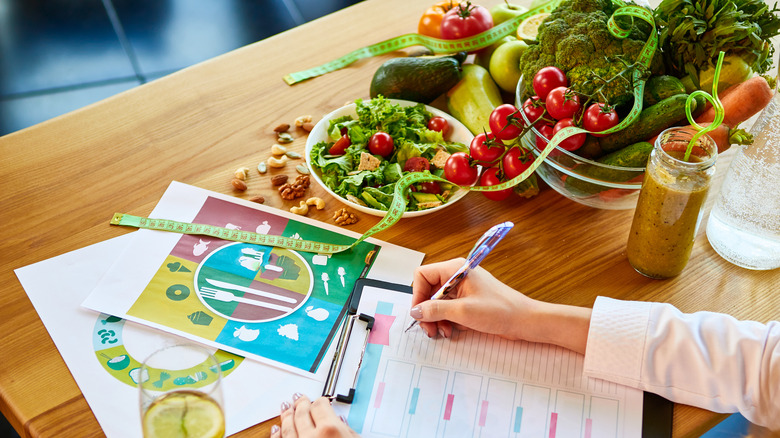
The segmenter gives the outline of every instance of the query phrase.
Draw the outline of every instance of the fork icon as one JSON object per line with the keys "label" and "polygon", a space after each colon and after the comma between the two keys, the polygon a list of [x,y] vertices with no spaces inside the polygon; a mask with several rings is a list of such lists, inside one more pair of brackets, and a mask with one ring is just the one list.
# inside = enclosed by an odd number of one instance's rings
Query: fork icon
{"label": "fork icon", "polygon": [[224,302],[236,302],[243,303],[260,307],[262,307],[285,312],[293,309],[290,307],[279,305],[236,296],[232,293],[227,291],[216,289],[203,287],[198,291],[202,297]]}

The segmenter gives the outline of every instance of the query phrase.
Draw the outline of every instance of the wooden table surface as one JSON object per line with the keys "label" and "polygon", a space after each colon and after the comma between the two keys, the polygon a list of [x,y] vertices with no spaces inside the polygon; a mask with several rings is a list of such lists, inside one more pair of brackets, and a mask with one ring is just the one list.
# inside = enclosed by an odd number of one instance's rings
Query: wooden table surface
{"label": "wooden table surface", "polygon": [[[0,242],[0,409],[22,436],[100,436],[102,431],[12,270],[132,231],[107,225],[112,214],[117,211],[146,216],[172,180],[245,198],[263,194],[269,206],[287,209],[294,203],[282,200],[268,182],[273,171],[261,177],[253,170],[246,193],[233,192],[230,182],[234,169],[244,166],[252,169],[269,155],[276,125],[310,113],[316,119],[356,98],[368,98],[369,83],[377,66],[397,53],[360,61],[339,71],[289,87],[281,80],[284,74],[316,66],[360,47],[413,31],[424,6],[414,0],[368,1],[30,128],[0,138],[0,196],[2,200]],[[544,186],[541,195],[528,200],[516,197],[497,204],[474,192],[441,213],[403,220],[375,237],[426,253],[426,264],[464,255],[482,232],[495,223],[511,219],[517,226],[482,265],[499,278],[534,298],[590,307],[597,295],[634,300],[668,301],[686,312],[709,310],[764,322],[778,318],[780,270],[759,272],[741,269],[720,258],[709,245],[701,227],[690,262],[681,276],[665,281],[650,280],[634,272],[626,260],[624,248],[633,212],[599,210],[576,204]],[[724,416],[678,404],[674,416],[674,437],[697,436]],[[340,204],[314,185],[310,192],[327,199],[327,209],[310,213],[313,218],[327,222]],[[363,214],[351,229],[363,233],[378,220]],[[266,436],[273,419],[237,436]],[[306,136],[298,130],[291,149],[302,153]],[[732,154],[721,156],[718,174],[721,179]],[[30,358],[35,357],[36,367],[28,367]],[[292,164],[283,172],[295,174]]]}

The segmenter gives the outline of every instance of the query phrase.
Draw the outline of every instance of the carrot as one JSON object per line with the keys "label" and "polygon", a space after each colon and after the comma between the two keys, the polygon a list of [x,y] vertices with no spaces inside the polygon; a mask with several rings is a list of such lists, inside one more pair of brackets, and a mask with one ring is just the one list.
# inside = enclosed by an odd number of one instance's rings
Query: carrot
{"label": "carrot", "polygon": [[[754,76],[746,81],[729,88],[727,93],[719,93],[719,98],[723,106],[724,112],[724,117],[723,124],[734,128],[764,108],[770,101],[774,92],[764,77],[758,76]],[[711,107],[696,118],[696,122],[700,124],[711,122],[715,119],[715,109]]]}
{"label": "carrot", "polygon": [[[716,144],[718,149],[718,153],[723,153],[733,144],[748,145],[752,143],[752,136],[742,129],[731,128],[724,123],[720,125],[712,131],[707,132],[707,134]],[[647,141],[654,144],[658,136],[656,135]],[[703,128],[709,126],[710,122],[704,122],[698,124],[703,127]],[[687,128],[693,128],[693,125],[688,125]]]}

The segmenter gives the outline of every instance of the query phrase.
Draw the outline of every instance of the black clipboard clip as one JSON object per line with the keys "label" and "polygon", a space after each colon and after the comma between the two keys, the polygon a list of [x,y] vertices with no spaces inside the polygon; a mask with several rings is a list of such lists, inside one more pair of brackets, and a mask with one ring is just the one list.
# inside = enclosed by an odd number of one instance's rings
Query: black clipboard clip
{"label": "black clipboard clip", "polygon": [[370,332],[373,327],[374,321],[374,317],[362,313],[358,314],[353,313],[348,316],[340,336],[334,357],[327,377],[325,386],[322,395],[333,401],[349,404],[353,402],[357,380],[369,337],[367,333],[360,355],[360,359],[355,374],[352,384],[347,395],[336,394],[336,387],[342,367],[346,351],[352,331],[356,321],[359,320],[366,323],[366,331]]}

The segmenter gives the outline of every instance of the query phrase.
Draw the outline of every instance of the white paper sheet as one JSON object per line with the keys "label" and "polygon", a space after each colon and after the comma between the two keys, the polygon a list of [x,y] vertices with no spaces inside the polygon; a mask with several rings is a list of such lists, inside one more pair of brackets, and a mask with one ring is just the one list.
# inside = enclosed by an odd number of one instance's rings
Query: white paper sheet
{"label": "white paper sheet", "polygon": [[[451,339],[429,339],[419,327],[403,332],[412,320],[408,315],[412,295],[367,286],[363,291],[358,312],[375,316],[375,321],[362,362],[353,405],[335,404],[337,410],[362,437],[548,437],[609,438],[641,436],[643,395],[641,391],[582,375],[583,356],[560,347],[524,342],[514,342],[495,336],[472,331],[456,331]],[[351,343],[345,362],[355,364],[361,351]]]}

